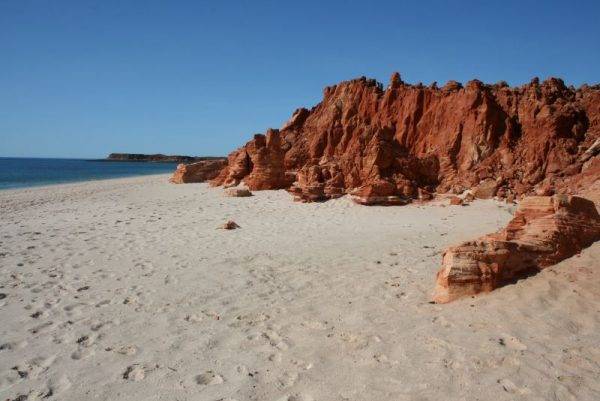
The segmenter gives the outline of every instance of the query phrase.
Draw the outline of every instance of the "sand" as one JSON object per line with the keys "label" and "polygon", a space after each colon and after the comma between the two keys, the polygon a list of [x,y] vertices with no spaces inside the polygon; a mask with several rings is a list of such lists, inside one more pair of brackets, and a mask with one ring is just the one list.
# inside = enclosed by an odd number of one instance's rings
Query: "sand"
{"label": "sand", "polygon": [[[165,174],[0,192],[0,320],[0,399],[95,400],[355,400],[599,400],[600,392],[600,244],[533,277],[488,294],[443,305],[428,303],[444,247],[499,229],[509,221],[514,208],[494,201],[478,201],[466,207],[433,204],[398,207],[359,207],[346,198],[315,204],[294,203],[286,191],[262,191],[249,198],[229,198],[204,184],[170,185]],[[231,218],[242,228],[228,231],[216,228]]]}

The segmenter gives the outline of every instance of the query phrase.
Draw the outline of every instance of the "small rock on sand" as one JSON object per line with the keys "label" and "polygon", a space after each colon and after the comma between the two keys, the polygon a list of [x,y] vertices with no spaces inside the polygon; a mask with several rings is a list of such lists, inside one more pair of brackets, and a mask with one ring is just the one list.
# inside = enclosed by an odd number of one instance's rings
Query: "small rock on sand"
{"label": "small rock on sand", "polygon": [[248,197],[252,196],[252,193],[246,188],[233,187],[231,188],[227,188],[225,191],[225,195],[229,197]]}
{"label": "small rock on sand", "polygon": [[460,198],[456,196],[454,196],[450,198],[450,205],[461,205],[463,204],[463,200]]}
{"label": "small rock on sand", "polygon": [[228,221],[220,227],[219,228],[227,230],[231,230],[236,229],[241,227],[238,224],[231,220],[230,220]]}

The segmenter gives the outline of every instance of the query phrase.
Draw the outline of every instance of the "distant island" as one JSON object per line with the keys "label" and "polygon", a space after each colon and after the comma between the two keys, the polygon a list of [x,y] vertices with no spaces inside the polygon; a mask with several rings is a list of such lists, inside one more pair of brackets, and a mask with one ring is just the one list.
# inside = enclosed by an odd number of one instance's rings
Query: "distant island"
{"label": "distant island", "polygon": [[189,163],[201,161],[225,159],[223,157],[212,157],[214,156],[201,157],[178,155],[150,154],[114,153],[110,153],[106,159],[101,160],[106,161],[148,162],[171,163]]}

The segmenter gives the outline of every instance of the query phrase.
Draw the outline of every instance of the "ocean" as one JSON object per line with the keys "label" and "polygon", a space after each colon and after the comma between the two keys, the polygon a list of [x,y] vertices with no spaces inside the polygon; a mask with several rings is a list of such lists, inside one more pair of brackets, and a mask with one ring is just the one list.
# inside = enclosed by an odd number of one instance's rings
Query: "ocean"
{"label": "ocean", "polygon": [[177,163],[126,162],[110,162],[98,160],[70,159],[42,158],[0,158],[0,190],[5,189],[29,187],[74,182],[142,175],[168,173],[174,171]]}

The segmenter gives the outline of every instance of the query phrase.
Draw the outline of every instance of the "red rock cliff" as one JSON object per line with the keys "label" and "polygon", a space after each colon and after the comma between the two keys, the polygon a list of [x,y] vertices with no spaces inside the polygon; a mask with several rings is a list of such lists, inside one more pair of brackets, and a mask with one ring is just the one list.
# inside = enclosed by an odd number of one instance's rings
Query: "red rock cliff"
{"label": "red rock cliff", "polygon": [[600,86],[566,87],[561,79],[552,78],[540,83],[536,78],[524,86],[512,88],[503,83],[488,86],[474,79],[463,86],[453,80],[441,88],[405,84],[395,72],[386,90],[374,80],[361,78],[325,88],[323,101],[310,110],[299,108],[280,130],[269,130],[266,135],[258,135],[244,146],[229,155],[228,165],[213,182],[214,185],[234,185],[242,181],[252,190],[286,188],[300,200],[310,201],[323,200],[352,192],[358,202],[366,204],[400,204],[427,192],[458,192],[474,187],[481,196],[502,196],[532,193],[549,194],[555,191],[574,193],[597,181],[600,176]]}

